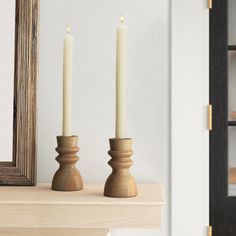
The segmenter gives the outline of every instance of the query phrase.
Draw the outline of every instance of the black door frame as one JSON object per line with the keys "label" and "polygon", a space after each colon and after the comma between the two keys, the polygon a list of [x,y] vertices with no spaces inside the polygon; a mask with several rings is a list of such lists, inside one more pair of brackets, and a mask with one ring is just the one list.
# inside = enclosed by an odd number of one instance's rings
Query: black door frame
{"label": "black door frame", "polygon": [[236,197],[232,197],[228,196],[228,0],[216,0],[214,4],[213,8],[210,12],[210,102],[213,108],[213,129],[210,133],[210,223],[213,229],[213,236],[236,236]]}

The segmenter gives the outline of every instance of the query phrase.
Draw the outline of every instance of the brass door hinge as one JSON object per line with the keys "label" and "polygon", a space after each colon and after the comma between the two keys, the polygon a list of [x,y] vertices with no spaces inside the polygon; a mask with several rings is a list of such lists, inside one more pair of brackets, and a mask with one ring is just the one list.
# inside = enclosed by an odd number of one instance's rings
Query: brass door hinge
{"label": "brass door hinge", "polygon": [[208,9],[212,9],[212,1],[214,0],[208,0]]}
{"label": "brass door hinge", "polygon": [[212,226],[208,226],[208,236],[212,236]]}
{"label": "brass door hinge", "polygon": [[212,129],[212,106],[210,103],[208,106],[208,130],[211,131]]}

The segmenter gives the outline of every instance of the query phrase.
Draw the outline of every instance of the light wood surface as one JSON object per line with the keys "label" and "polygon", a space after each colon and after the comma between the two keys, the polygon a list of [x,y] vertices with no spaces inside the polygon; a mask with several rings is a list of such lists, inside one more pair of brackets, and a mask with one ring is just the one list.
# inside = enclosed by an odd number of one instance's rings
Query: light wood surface
{"label": "light wood surface", "polygon": [[52,228],[40,228],[42,229],[34,228],[0,228],[0,236],[107,236],[109,231],[108,229],[70,229],[56,228],[58,229]]}
{"label": "light wood surface", "polygon": [[161,188],[159,184],[138,185],[139,191],[139,196],[132,198],[109,198],[103,196],[103,185],[89,184],[85,185],[83,191],[63,192],[54,191],[50,190],[50,184],[41,184],[36,187],[0,187],[0,228],[77,228],[160,228],[162,221],[162,214],[163,200]]}
{"label": "light wood surface", "polygon": [[236,184],[236,168],[230,168],[229,173],[229,183],[232,184]]}
{"label": "light wood surface", "polygon": [[230,117],[235,120],[236,118],[236,111],[232,111],[230,114]]}

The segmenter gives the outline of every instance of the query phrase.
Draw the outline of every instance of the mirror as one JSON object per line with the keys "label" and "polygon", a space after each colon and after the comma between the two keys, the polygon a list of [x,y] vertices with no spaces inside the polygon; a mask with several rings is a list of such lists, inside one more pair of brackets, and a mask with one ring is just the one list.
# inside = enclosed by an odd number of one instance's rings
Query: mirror
{"label": "mirror", "polygon": [[38,0],[2,0],[0,3],[0,28],[1,32],[0,49],[1,53],[0,60],[1,69],[0,74],[1,81],[0,86],[0,93],[2,96],[0,100],[1,115],[0,120],[0,185],[35,185],[36,181],[36,127],[36,112],[38,65],[38,48],[37,44],[38,34]]}
{"label": "mirror", "polygon": [[0,87],[0,94],[4,95],[0,101],[1,114],[0,119],[0,130],[1,128],[0,137],[0,142],[1,146],[0,151],[0,161],[12,161],[12,153],[13,131],[13,95],[14,73],[14,52],[15,30],[15,0],[8,0],[6,1],[0,1],[0,29],[2,33],[0,43],[0,50],[1,54],[0,59],[0,68],[1,66],[0,75],[1,80]]}

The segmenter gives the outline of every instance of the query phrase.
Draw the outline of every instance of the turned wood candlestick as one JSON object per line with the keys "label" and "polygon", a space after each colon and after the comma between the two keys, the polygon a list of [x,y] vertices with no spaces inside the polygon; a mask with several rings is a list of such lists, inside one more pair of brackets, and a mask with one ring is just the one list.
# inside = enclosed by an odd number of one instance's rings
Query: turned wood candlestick
{"label": "turned wood candlestick", "polygon": [[133,197],[137,195],[137,186],[134,177],[130,174],[129,169],[133,163],[133,162],[130,158],[133,153],[131,148],[132,144],[132,139],[127,138],[125,139],[109,139],[110,147],[110,151],[107,153],[111,156],[111,160],[107,163],[112,167],[112,173],[108,178],[105,184],[104,193],[105,196],[110,197],[122,198]]}
{"label": "turned wood candlestick", "polygon": [[56,150],[59,154],[56,158],[60,165],[59,169],[56,172],[53,178],[52,183],[52,187],[51,185],[52,190],[61,191],[72,191],[79,190],[83,189],[83,181],[81,176],[78,170],[75,165],[79,158],[76,154],[79,150],[78,146],[77,145],[78,141],[78,137],[76,136],[57,136],[57,142],[58,146]]}

